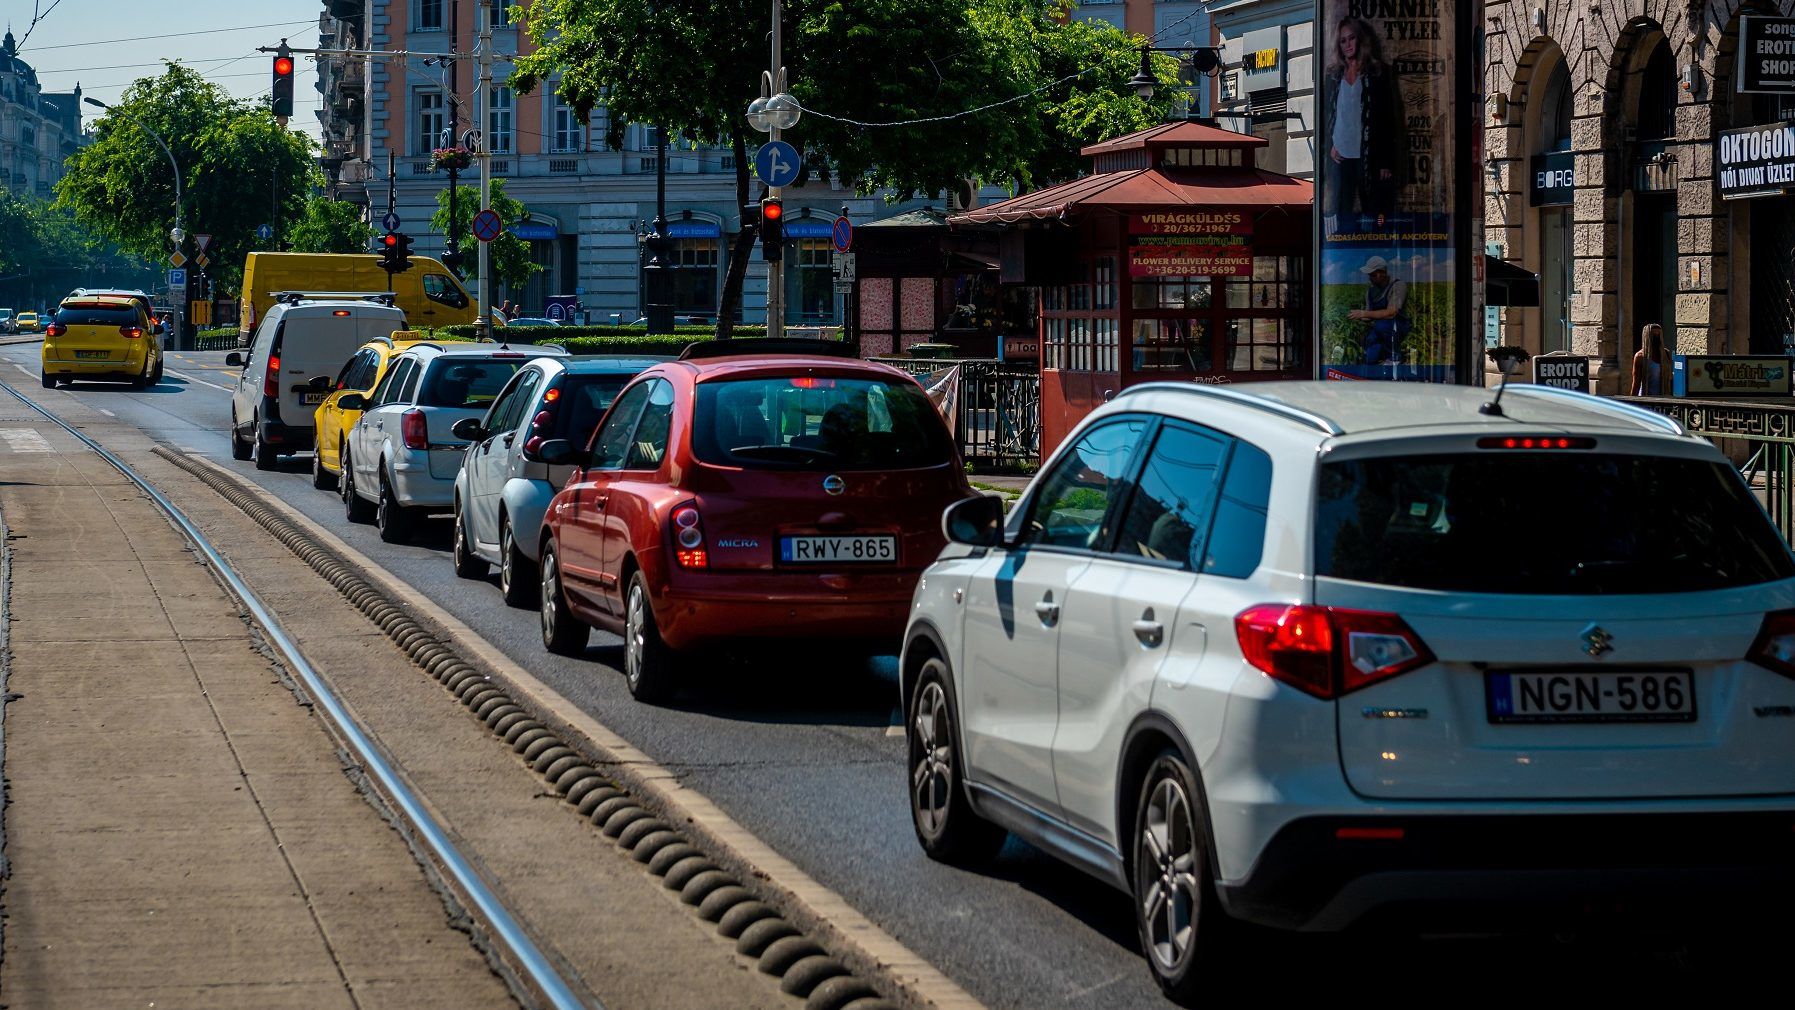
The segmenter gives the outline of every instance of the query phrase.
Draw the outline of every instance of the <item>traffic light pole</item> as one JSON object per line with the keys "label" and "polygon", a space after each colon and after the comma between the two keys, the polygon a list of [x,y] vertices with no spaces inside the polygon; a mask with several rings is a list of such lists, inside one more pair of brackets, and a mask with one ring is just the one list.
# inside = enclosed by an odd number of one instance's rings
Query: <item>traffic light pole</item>
{"label": "traffic light pole", "polygon": [[[480,202],[482,211],[491,209],[491,175],[490,96],[492,85],[492,0],[480,0],[478,14],[480,27],[477,57],[478,79],[475,100],[476,129],[483,139],[476,154],[480,167]],[[476,296],[478,300],[476,324],[478,336],[489,335],[492,328],[490,284],[491,260],[490,242],[479,241],[477,253],[477,275]]]}
{"label": "traffic light pole", "polygon": [[[783,254],[768,262],[767,320],[767,337],[778,338],[783,336],[784,326]],[[771,53],[771,75],[774,93],[783,93],[784,73],[782,63],[782,0],[772,0]],[[775,119],[768,133],[772,142],[780,141],[782,132]],[[768,198],[777,201],[782,198],[782,187],[769,187]]]}

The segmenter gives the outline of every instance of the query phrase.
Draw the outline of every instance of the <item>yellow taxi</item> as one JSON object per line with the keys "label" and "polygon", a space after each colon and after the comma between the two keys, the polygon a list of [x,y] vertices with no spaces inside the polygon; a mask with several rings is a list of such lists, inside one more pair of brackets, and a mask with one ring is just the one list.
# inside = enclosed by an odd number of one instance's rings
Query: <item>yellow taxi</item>
{"label": "yellow taxi", "polygon": [[40,330],[39,314],[29,311],[18,313],[14,321],[16,332],[23,333],[34,333]]}
{"label": "yellow taxi", "polygon": [[78,379],[128,382],[134,390],[158,385],[163,375],[163,350],[156,325],[140,305],[129,298],[97,296],[65,300],[44,328],[45,338],[41,354],[43,387],[50,388]]}
{"label": "yellow taxi", "polygon": [[312,474],[313,486],[324,491],[336,489],[341,470],[342,448],[349,432],[363,412],[341,408],[338,401],[347,393],[365,393],[371,391],[386,373],[395,355],[424,340],[418,331],[400,330],[387,337],[380,337],[363,344],[347,362],[314,415],[316,438]]}

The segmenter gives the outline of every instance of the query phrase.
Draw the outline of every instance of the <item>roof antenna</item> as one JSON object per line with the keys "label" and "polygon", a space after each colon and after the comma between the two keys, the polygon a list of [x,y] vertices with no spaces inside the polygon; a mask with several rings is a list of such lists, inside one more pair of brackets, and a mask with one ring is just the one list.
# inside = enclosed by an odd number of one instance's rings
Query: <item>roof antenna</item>
{"label": "roof antenna", "polygon": [[1486,350],[1486,356],[1498,366],[1502,377],[1494,398],[1479,407],[1479,414],[1498,417],[1506,416],[1500,404],[1500,400],[1505,389],[1509,376],[1517,370],[1522,362],[1526,361],[1532,356],[1525,348],[1514,345],[1499,345]]}

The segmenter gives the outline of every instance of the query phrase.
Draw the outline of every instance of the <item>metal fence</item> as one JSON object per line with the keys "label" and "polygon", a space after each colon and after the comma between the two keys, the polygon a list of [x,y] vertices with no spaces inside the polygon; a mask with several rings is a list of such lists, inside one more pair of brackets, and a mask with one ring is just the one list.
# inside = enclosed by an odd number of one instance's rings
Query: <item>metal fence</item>
{"label": "metal fence", "polygon": [[225,350],[234,350],[240,347],[240,335],[235,329],[226,334],[207,335],[202,334],[195,337],[193,350],[200,351]]}
{"label": "metal fence", "polygon": [[1040,462],[1040,378],[1038,372],[992,360],[880,358],[874,360],[899,368],[922,380],[928,375],[948,368],[959,367],[959,382],[952,399],[954,414],[952,421],[962,460],[980,468],[1009,468]]}
{"label": "metal fence", "polygon": [[1676,419],[1689,432],[1708,438],[1739,465],[1741,472],[1788,542],[1795,544],[1795,407],[1770,404],[1646,397],[1623,397],[1619,398]]}

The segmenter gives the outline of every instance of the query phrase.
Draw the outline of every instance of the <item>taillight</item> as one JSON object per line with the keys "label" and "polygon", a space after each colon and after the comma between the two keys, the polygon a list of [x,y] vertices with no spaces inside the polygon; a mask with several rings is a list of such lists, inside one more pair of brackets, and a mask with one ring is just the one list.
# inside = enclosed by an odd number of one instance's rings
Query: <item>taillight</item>
{"label": "taillight", "polygon": [[681,568],[700,569],[707,567],[708,560],[700,514],[696,508],[688,504],[674,509],[671,516],[676,549],[676,558]]}
{"label": "taillight", "polygon": [[60,323],[51,323],[45,330],[46,336],[53,338],[62,336],[67,333],[67,326]]}
{"label": "taillight", "polygon": [[271,353],[267,362],[264,379],[264,396],[276,399],[279,395],[278,382],[281,364],[279,356]]}
{"label": "taillight", "polygon": [[1304,605],[1262,604],[1241,612],[1234,621],[1243,656],[1252,667],[1318,698],[1331,699],[1434,662],[1435,657],[1408,625],[1394,614]]}
{"label": "taillight", "polygon": [[417,408],[405,410],[401,415],[401,432],[404,446],[409,449],[420,450],[429,448],[428,426],[425,414]]}
{"label": "taillight", "polygon": [[[530,434],[524,445],[525,457],[534,458],[539,451],[542,444],[550,434],[555,417],[551,410],[545,409],[538,412],[532,420]],[[545,396],[545,403],[552,403],[556,397]],[[550,389],[548,393],[553,394],[558,391]]]}
{"label": "taillight", "polygon": [[1767,613],[1758,635],[1746,657],[1756,663],[1781,675],[1795,679],[1795,609]]}
{"label": "taillight", "polygon": [[120,335],[128,339],[137,339],[143,337],[143,331],[141,327],[133,326],[121,326],[119,329]]}
{"label": "taillight", "polygon": [[1478,439],[1476,444],[1480,449],[1541,450],[1582,450],[1593,449],[1596,445],[1596,439],[1582,437],[1542,436],[1492,436]]}

